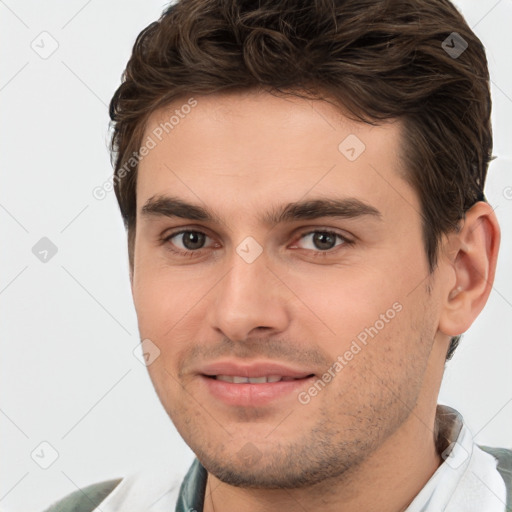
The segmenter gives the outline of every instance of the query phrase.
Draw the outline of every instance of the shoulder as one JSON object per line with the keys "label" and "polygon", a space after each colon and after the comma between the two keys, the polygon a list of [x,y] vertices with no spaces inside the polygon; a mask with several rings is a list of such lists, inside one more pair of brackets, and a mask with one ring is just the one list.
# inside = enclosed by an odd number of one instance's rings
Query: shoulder
{"label": "shoulder", "polygon": [[512,449],[503,448],[497,447],[493,447],[478,445],[481,449],[488,453],[492,455],[497,459],[498,463],[498,467],[500,467],[507,471],[508,473],[512,473]]}
{"label": "shoulder", "polygon": [[139,510],[155,512],[166,512],[173,510],[178,499],[179,491],[183,478],[183,472],[176,472],[169,468],[161,468],[151,467],[129,472],[123,478],[101,481],[75,491],[57,501],[43,512],[133,512]]}
{"label": "shoulder", "polygon": [[496,468],[500,474],[504,481],[507,492],[507,512],[512,510],[512,449],[493,447],[478,445],[479,448],[493,456],[497,460]]}
{"label": "shoulder", "polygon": [[71,493],[53,504],[43,512],[91,512],[115,489],[122,480],[122,478],[95,483]]}

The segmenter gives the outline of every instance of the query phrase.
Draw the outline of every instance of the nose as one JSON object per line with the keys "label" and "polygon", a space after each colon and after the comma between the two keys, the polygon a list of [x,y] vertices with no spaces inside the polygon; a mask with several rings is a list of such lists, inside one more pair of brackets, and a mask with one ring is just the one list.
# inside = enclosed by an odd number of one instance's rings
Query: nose
{"label": "nose", "polygon": [[290,314],[288,307],[292,293],[278,277],[278,272],[269,268],[268,261],[264,251],[255,261],[248,263],[234,251],[230,264],[230,269],[215,287],[208,313],[211,326],[233,341],[240,341],[245,340],[249,337],[263,334],[267,336],[285,331],[290,321]]}

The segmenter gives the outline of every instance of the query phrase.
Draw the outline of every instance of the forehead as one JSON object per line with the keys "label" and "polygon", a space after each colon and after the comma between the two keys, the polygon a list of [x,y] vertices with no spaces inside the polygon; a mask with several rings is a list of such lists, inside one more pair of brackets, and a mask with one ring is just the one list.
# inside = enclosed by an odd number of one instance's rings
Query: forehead
{"label": "forehead", "polygon": [[137,203],[139,211],[146,200],[157,195],[177,196],[194,203],[204,202],[214,210],[222,210],[227,216],[261,208],[264,204],[296,201],[310,196],[362,198],[380,203],[379,211],[386,210],[400,199],[418,207],[416,195],[403,178],[399,154],[401,123],[395,120],[376,126],[354,121],[345,116],[339,108],[325,101],[300,98],[293,96],[280,97],[261,91],[182,98],[153,113],[147,123],[142,143],[152,147],[140,162],[137,189]]}

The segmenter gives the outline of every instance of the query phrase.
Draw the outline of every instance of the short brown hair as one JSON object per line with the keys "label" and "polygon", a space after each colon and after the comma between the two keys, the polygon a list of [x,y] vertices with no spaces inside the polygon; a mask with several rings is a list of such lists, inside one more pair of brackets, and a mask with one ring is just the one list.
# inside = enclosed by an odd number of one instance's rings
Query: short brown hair
{"label": "short brown hair", "polygon": [[[258,0],[180,0],[166,9],[158,21],[150,24],[138,35],[120,85],[109,104],[113,129],[111,147],[114,164],[115,192],[127,230],[130,264],[132,268],[136,212],[137,157],[147,120],[154,111],[181,97],[261,88],[280,93],[322,99],[330,98],[355,120],[376,124],[383,120],[399,118],[403,121],[402,162],[407,171],[406,178],[418,193],[422,209],[424,243],[430,271],[436,268],[439,242],[442,234],[456,229],[465,212],[477,201],[485,201],[483,190],[492,150],[491,107],[488,66],[483,45],[449,0]],[[446,358],[451,357],[459,341],[459,336],[452,338]],[[459,56],[450,51],[450,47],[463,50]]]}

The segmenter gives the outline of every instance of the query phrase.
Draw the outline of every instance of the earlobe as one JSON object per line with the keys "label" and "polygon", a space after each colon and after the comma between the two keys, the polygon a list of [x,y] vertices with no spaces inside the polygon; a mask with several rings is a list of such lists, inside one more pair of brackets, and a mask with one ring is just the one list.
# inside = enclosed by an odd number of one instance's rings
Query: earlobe
{"label": "earlobe", "polygon": [[454,249],[454,256],[451,264],[455,277],[455,285],[446,291],[443,308],[440,319],[439,330],[448,336],[456,336],[466,331],[474,321],[483,308],[489,296],[494,281],[500,238],[500,229],[494,211],[488,203],[479,202],[467,211],[459,232],[449,235]]}

